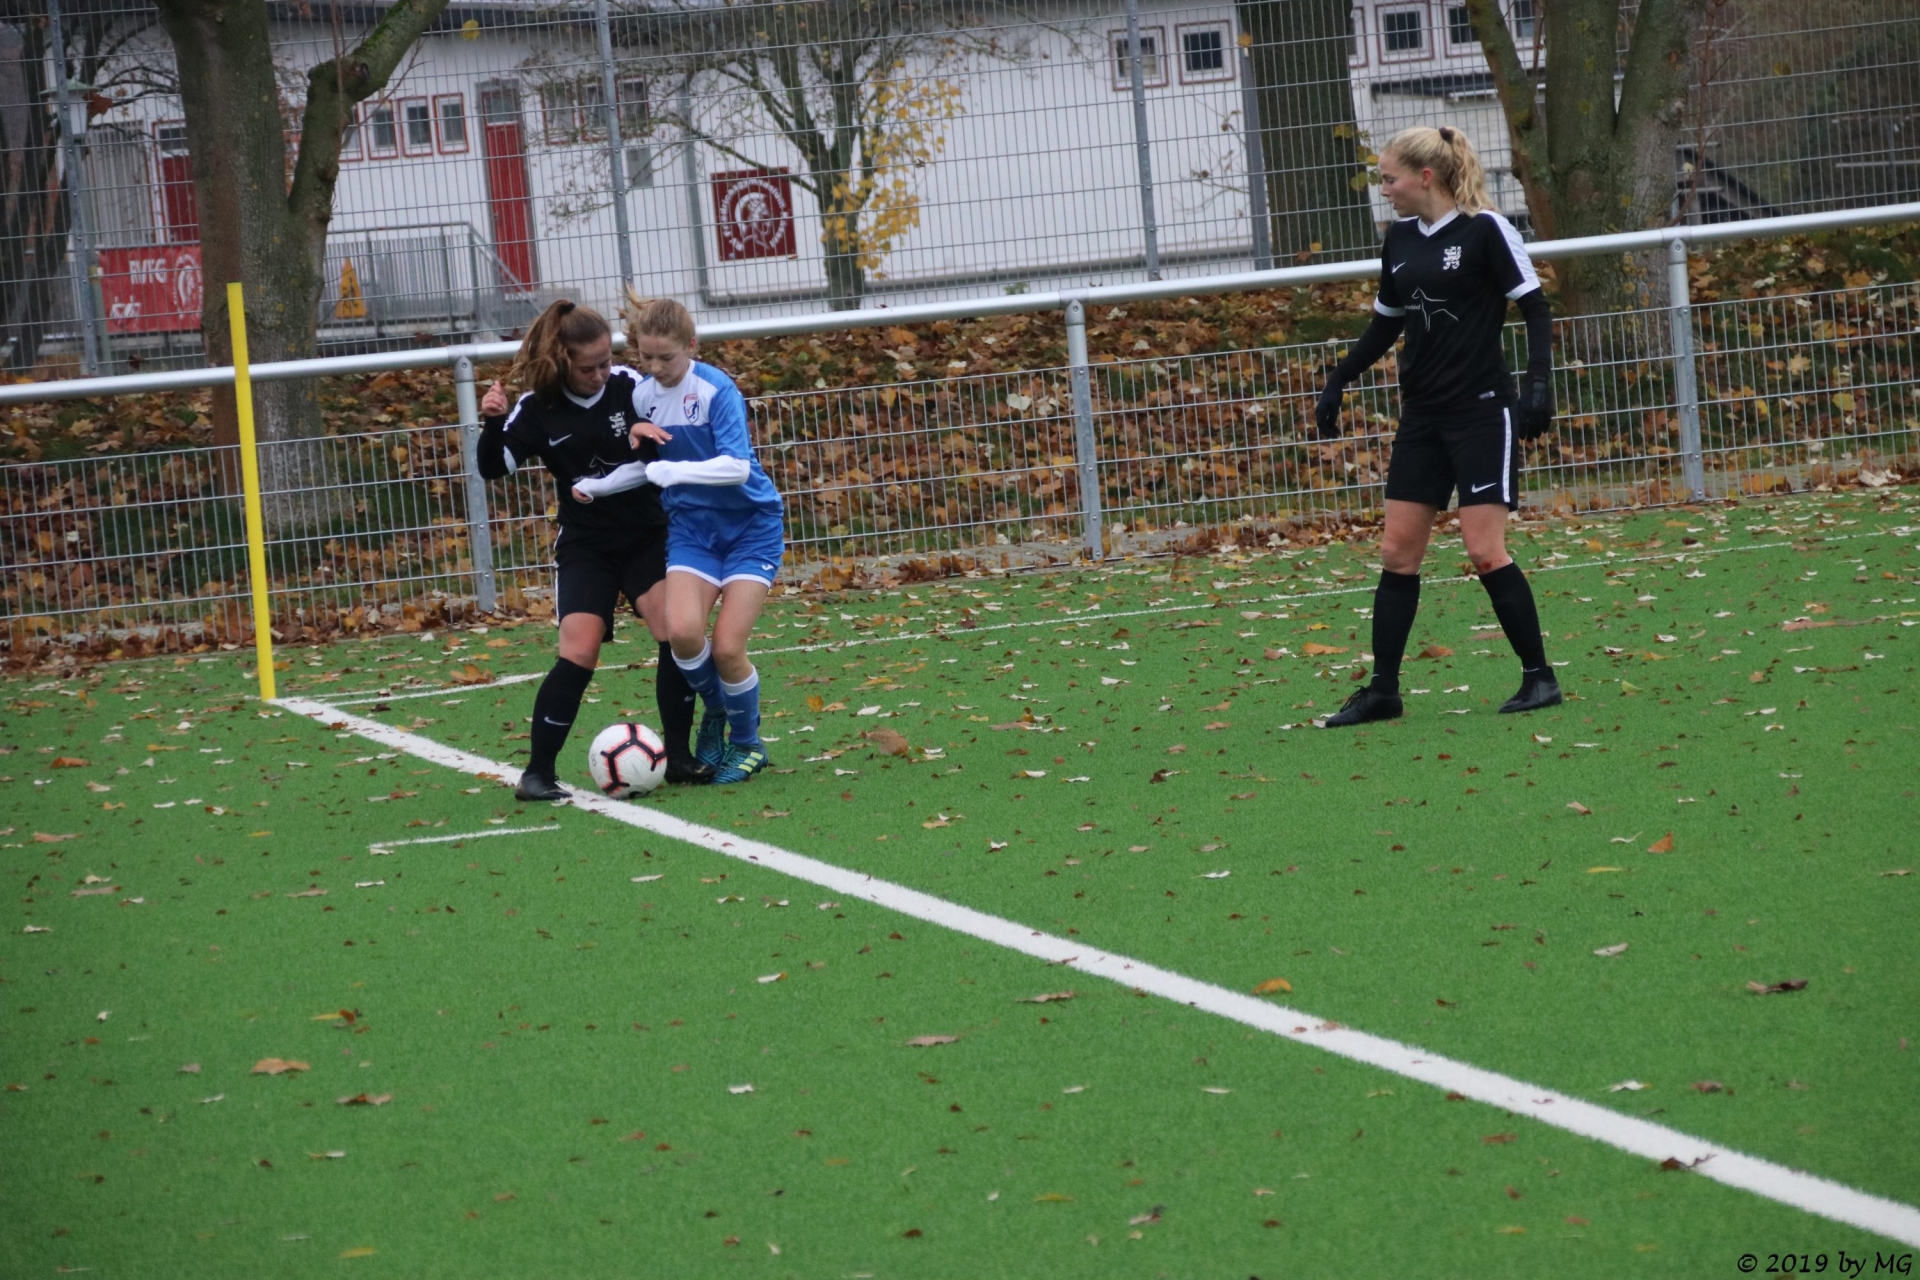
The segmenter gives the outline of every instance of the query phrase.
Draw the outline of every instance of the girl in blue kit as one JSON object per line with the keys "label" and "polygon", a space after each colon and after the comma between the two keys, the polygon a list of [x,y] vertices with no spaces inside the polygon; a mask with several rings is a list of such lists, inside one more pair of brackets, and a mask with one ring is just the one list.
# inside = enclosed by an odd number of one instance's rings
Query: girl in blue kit
{"label": "girl in blue kit", "polygon": [[702,695],[706,708],[696,740],[695,756],[714,767],[713,783],[744,783],[770,762],[760,738],[759,676],[747,652],[748,640],[784,557],[783,501],[752,452],[744,398],[726,373],[692,358],[697,344],[693,318],[679,302],[663,299],[639,304],[630,318],[628,356],[646,376],[634,393],[634,405],[649,423],[671,437],[658,448],[659,461],[628,463],[604,477],[577,481],[573,493],[584,501],[648,483],[660,487],[668,517],[666,612],[670,646],[688,685]]}

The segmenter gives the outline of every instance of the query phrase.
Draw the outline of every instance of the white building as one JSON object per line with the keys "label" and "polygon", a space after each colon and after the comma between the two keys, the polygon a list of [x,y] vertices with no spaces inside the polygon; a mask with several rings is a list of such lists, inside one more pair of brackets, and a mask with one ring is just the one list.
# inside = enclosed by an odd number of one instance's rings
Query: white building
{"label": "white building", "polygon": [[[330,336],[511,329],[561,291],[607,309],[621,297],[619,239],[610,189],[601,65],[591,24],[516,0],[454,7],[379,99],[364,103],[341,160],[322,320]],[[1145,250],[1141,171],[1124,13],[1074,6],[996,33],[998,52],[956,55],[930,43],[909,51],[902,83],[952,85],[957,112],[925,123],[921,140],[939,146],[898,173],[917,202],[917,222],[894,239],[868,286],[869,303],[901,303],[1001,289],[1138,277]],[[680,297],[707,319],[824,307],[827,287],[817,207],[800,185],[805,162],[748,92],[710,71],[682,96],[670,61],[624,40],[615,55],[633,286],[644,294]],[[1159,259],[1168,275],[1245,268],[1251,264],[1245,76],[1233,6],[1176,7],[1145,3],[1140,16],[1142,91]],[[137,271],[179,272],[199,236],[182,122],[156,97],[107,112],[93,124],[86,178],[118,333],[198,329],[197,309]],[[1506,130],[1463,5],[1446,0],[1365,0],[1354,9],[1349,61],[1357,127],[1375,146],[1404,124],[1452,122],[1479,144],[1502,209],[1522,218],[1525,200],[1507,172]],[[280,23],[278,44],[287,82],[334,50],[332,26],[320,9]],[[1510,0],[1512,29],[1526,61],[1540,58],[1532,0]],[[687,111],[705,138],[689,141],[676,123]],[[141,56],[167,56],[157,29]]]}

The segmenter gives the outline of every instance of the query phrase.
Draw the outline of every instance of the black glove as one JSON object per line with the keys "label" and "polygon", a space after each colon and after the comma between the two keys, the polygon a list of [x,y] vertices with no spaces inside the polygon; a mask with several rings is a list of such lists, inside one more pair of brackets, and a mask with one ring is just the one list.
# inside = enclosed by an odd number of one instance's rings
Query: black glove
{"label": "black glove", "polygon": [[1554,414],[1554,409],[1550,377],[1546,372],[1530,372],[1525,378],[1521,389],[1519,412],[1519,438],[1527,442],[1537,439],[1549,430]]}
{"label": "black glove", "polygon": [[1314,412],[1319,436],[1324,439],[1335,439],[1341,434],[1339,419],[1344,391],[1344,384],[1330,378],[1317,401]]}

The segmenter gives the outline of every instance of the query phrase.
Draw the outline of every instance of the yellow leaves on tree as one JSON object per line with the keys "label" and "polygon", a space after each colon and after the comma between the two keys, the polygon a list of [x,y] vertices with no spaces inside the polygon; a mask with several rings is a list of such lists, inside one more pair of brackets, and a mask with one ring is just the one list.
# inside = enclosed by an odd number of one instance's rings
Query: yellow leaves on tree
{"label": "yellow leaves on tree", "polygon": [[821,175],[822,243],[829,253],[852,255],[862,273],[881,275],[880,267],[897,243],[920,224],[920,197],[914,189],[916,171],[940,158],[947,140],[941,123],[965,112],[961,83],[941,76],[914,78],[903,76],[904,64],[896,61],[871,73],[859,128],[858,154],[853,166],[839,175]]}

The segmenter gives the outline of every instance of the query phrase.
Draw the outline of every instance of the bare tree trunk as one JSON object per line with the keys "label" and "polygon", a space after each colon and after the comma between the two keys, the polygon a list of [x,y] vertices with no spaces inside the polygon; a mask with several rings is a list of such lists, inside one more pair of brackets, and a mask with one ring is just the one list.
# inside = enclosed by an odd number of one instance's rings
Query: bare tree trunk
{"label": "bare tree trunk", "polygon": [[1347,0],[1235,0],[1241,30],[1252,38],[1251,53],[1261,124],[1260,152],[1266,173],[1273,249],[1278,255],[1346,252],[1372,246],[1377,240],[1354,110],[1348,64],[1350,4]]}
{"label": "bare tree trunk", "polygon": [[[225,283],[245,282],[249,355],[259,362],[310,357],[315,352],[317,307],[342,134],[355,102],[380,91],[408,48],[444,8],[447,0],[400,0],[352,51],[312,68],[291,183],[287,176],[286,132],[273,65],[268,6],[255,0],[157,0],[163,25],[174,47],[199,216],[204,279],[203,336],[209,360],[224,363],[232,358]],[[333,474],[319,410],[310,382],[256,383],[255,404],[265,489],[280,492],[267,514],[277,528],[320,528],[351,511],[345,497],[331,487]],[[215,440],[232,443],[238,437],[231,396],[215,398]]]}
{"label": "bare tree trunk", "polygon": [[35,366],[54,302],[63,288],[70,288],[67,252],[69,209],[57,165],[57,148],[42,104],[47,100],[45,32],[39,23],[23,22],[17,27],[0,27],[0,340],[10,343],[7,371],[25,373]]}
{"label": "bare tree trunk", "polygon": [[[1549,238],[1598,235],[1665,224],[1675,191],[1675,150],[1681,138],[1691,62],[1689,35],[1698,21],[1705,0],[1643,0],[1637,10],[1617,92],[1614,72],[1622,66],[1617,44],[1623,15],[1620,0],[1554,0],[1545,7],[1546,88],[1543,114],[1536,106],[1533,76],[1523,67],[1497,0],[1464,0],[1484,52],[1508,123],[1516,175],[1523,183],[1536,229]],[[1563,305],[1568,312],[1611,311],[1646,304],[1653,273],[1648,263],[1601,256],[1570,259],[1560,267]]]}

